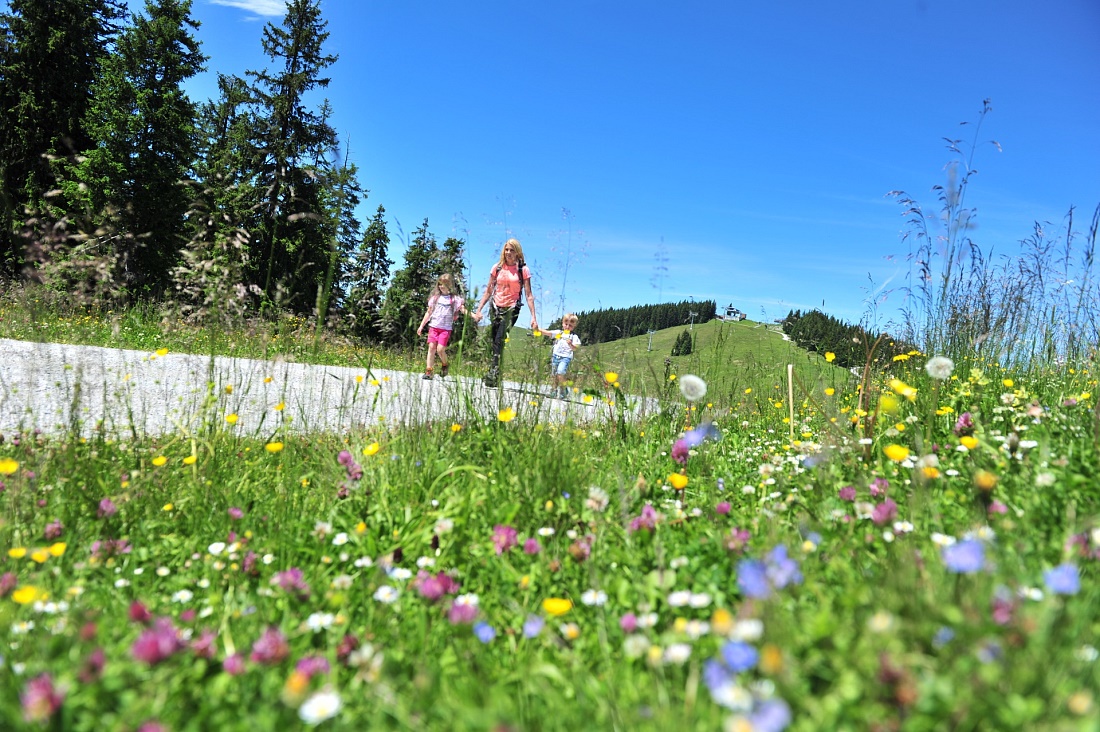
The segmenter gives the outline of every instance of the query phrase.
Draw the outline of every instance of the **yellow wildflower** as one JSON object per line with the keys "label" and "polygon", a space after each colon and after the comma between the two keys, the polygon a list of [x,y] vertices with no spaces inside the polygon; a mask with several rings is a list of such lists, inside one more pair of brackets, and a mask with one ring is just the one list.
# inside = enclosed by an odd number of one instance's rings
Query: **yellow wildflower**
{"label": "yellow wildflower", "polygon": [[169,352],[169,348],[163,348],[163,347],[156,350],[156,355],[162,357],[166,356]]}
{"label": "yellow wildflower", "polygon": [[54,557],[59,557],[63,556],[67,548],[67,544],[64,542],[56,542],[47,549],[48,553]]}
{"label": "yellow wildflower", "polygon": [[197,456],[193,455],[188,455],[183,460],[183,465],[192,465],[197,462]]}
{"label": "yellow wildflower", "polygon": [[364,456],[372,456],[376,454],[380,451],[380,445],[377,441],[365,446],[362,452]]}
{"label": "yellow wildflower", "polygon": [[161,454],[160,456],[154,457],[151,462],[155,466],[159,467],[165,465],[167,462],[167,458]]}
{"label": "yellow wildflower", "polygon": [[833,352],[829,352],[827,351],[824,356],[826,361],[832,363],[835,359],[837,355]]}
{"label": "yellow wildflower", "polygon": [[884,449],[884,453],[888,459],[896,462],[900,462],[904,460],[909,456],[910,452],[906,447],[896,444],[889,444]]}
{"label": "yellow wildflower", "polygon": [[498,412],[498,419],[500,422],[507,423],[515,419],[517,415],[515,408],[509,407]]}
{"label": "yellow wildflower", "polygon": [[835,393],[835,388],[831,387],[826,387],[828,388],[825,388],[824,392],[826,396],[833,396]]}
{"label": "yellow wildflower", "polygon": [[274,408],[275,411],[280,412],[284,410],[286,405],[284,404],[286,403],[281,401],[275,405]]}
{"label": "yellow wildflower", "polygon": [[228,424],[232,425],[236,424],[239,418],[238,414],[234,413],[226,415],[225,420]]}
{"label": "yellow wildflower", "polygon": [[972,436],[961,436],[959,442],[969,450],[972,450],[977,447],[979,443],[978,439]]}
{"label": "yellow wildflower", "polygon": [[44,549],[40,548],[31,553],[30,558],[37,563],[41,564],[45,562],[49,557],[49,553]]}
{"label": "yellow wildflower", "polygon": [[13,601],[22,605],[30,604],[40,599],[43,595],[39,589],[33,586],[24,586],[13,591],[11,596]]}
{"label": "yellow wildflower", "polygon": [[462,424],[457,423],[453,423],[450,428],[452,433],[456,433],[462,430],[463,428]]}
{"label": "yellow wildflower", "polygon": [[667,480],[672,487],[677,490],[683,490],[688,485],[688,477],[679,473],[669,474]]}
{"label": "yellow wildflower", "polygon": [[265,445],[265,450],[272,454],[277,453],[283,450],[284,446],[283,442],[272,442]]}
{"label": "yellow wildflower", "polygon": [[12,475],[19,469],[19,463],[13,459],[5,457],[0,459],[0,475]]}
{"label": "yellow wildflower", "polygon": [[548,614],[555,617],[563,615],[573,608],[573,604],[571,600],[563,598],[545,598],[542,603],[543,610]]}
{"label": "yellow wildflower", "polygon": [[27,553],[26,548],[22,547],[15,547],[8,550],[8,556],[15,559],[19,559],[25,557]]}
{"label": "yellow wildflower", "polygon": [[618,373],[611,371],[607,371],[604,376],[605,379],[608,384],[614,384],[618,381],[619,377]]}

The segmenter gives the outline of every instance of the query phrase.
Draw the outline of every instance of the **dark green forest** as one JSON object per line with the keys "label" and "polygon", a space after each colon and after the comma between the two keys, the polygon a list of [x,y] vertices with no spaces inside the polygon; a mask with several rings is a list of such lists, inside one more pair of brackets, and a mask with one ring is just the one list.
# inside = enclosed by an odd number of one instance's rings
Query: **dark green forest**
{"label": "dark green forest", "polygon": [[336,56],[325,51],[328,33],[319,0],[290,0],[283,21],[264,26],[261,43],[268,65],[239,76],[218,74],[218,97],[201,103],[189,98],[183,86],[209,63],[197,40],[191,0],[147,0],[143,10],[130,16],[121,0],[10,0],[0,23],[0,280],[30,280],[92,302],[172,304],[186,320],[202,321],[234,314],[304,313],[371,341],[410,342],[434,280],[446,270],[465,282],[463,241],[450,238],[439,244],[426,219],[409,237],[404,263],[398,269],[388,255],[391,240],[381,204],[367,223],[355,217],[368,195],[331,122],[334,110],[323,96]]}

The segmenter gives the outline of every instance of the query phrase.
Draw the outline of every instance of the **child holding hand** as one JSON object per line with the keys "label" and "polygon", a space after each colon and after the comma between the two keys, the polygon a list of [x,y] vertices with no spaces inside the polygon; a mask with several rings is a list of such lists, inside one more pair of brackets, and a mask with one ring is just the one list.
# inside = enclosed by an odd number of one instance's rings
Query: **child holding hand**
{"label": "child holding hand", "polygon": [[567,379],[568,370],[575,352],[581,345],[580,337],[572,332],[576,327],[578,322],[578,317],[572,313],[567,313],[562,319],[562,330],[548,330],[543,332],[552,336],[555,340],[551,356],[551,372],[553,380],[553,396],[564,399],[568,394],[568,390],[565,384]]}
{"label": "child holding hand", "polygon": [[443,274],[439,279],[435,292],[430,296],[425,314],[416,334],[421,335],[425,325],[429,325],[426,371],[422,378],[428,380],[433,379],[434,361],[437,355],[440,361],[440,377],[447,377],[449,365],[445,351],[453,329],[456,313],[466,313],[464,299],[454,293],[454,284],[452,274]]}

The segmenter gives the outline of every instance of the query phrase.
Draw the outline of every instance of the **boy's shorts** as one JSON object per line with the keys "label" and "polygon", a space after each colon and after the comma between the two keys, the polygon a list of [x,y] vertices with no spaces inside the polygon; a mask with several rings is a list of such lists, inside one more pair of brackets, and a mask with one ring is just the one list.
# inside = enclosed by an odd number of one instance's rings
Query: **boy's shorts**
{"label": "boy's shorts", "polygon": [[567,374],[572,357],[564,357],[552,354],[551,369],[552,374],[563,376]]}
{"label": "boy's shorts", "polygon": [[447,347],[449,340],[452,331],[434,327],[429,327],[429,332],[427,341],[429,344],[436,343],[445,348]]}

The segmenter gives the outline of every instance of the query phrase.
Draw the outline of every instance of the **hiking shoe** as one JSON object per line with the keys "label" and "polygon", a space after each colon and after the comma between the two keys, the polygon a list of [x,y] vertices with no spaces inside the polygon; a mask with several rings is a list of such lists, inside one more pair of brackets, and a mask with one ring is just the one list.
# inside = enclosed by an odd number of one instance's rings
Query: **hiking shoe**
{"label": "hiking shoe", "polygon": [[445,363],[441,365],[440,370],[439,376],[442,378],[447,376],[449,371],[449,363]]}
{"label": "hiking shoe", "polygon": [[567,399],[569,394],[568,389],[564,387],[563,386],[560,390],[559,398],[563,399]]}
{"label": "hiking shoe", "polygon": [[483,379],[483,384],[488,387],[493,388],[499,386],[499,376],[493,373],[486,375]]}
{"label": "hiking shoe", "polygon": [[433,376],[432,372],[428,371],[423,374],[422,379],[426,380],[430,380],[434,377]]}

